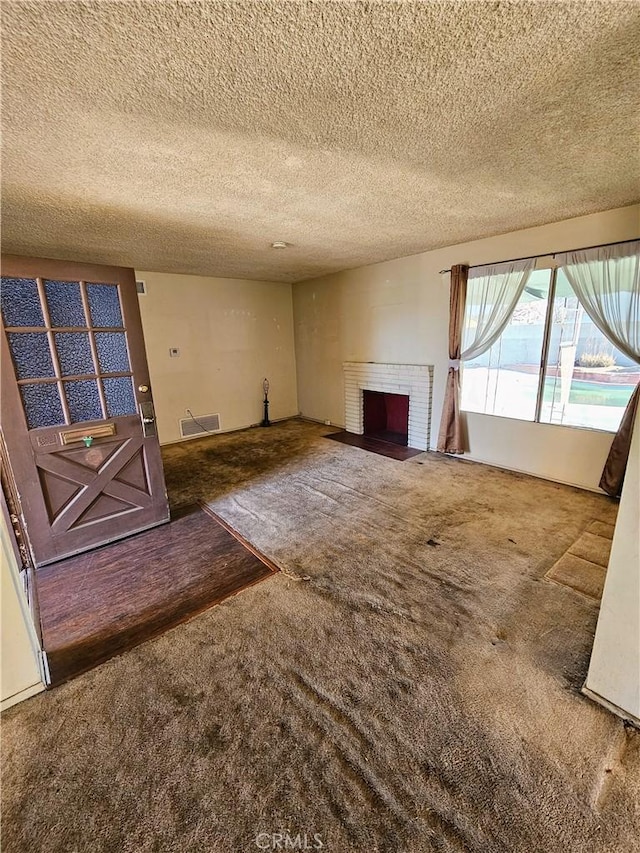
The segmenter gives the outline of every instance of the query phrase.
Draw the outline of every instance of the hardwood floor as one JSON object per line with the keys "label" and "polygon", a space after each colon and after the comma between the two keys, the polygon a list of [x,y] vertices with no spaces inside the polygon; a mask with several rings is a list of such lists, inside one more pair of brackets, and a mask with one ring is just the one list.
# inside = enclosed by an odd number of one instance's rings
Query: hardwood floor
{"label": "hardwood floor", "polygon": [[330,434],[325,437],[336,441],[400,461],[404,461],[414,456],[421,454],[423,451],[389,442],[363,435],[357,435],[344,431]]}
{"label": "hardwood floor", "polygon": [[277,567],[256,551],[211,511],[198,505],[191,505],[166,524],[92,551],[37,569],[37,581],[44,648],[47,653],[53,686],[58,684],[168,629],[278,571]]}

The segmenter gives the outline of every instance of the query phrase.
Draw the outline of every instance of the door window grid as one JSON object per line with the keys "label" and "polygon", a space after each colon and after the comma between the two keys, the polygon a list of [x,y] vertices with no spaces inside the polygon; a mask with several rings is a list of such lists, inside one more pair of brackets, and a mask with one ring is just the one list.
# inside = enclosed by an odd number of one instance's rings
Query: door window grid
{"label": "door window grid", "polygon": [[[75,423],[137,413],[133,382],[118,285],[106,283],[68,282],[43,279],[9,279],[3,277],[1,294],[4,319],[12,324],[6,327],[29,429]],[[50,376],[28,377],[24,374],[22,336],[35,333],[47,338],[53,370]],[[27,317],[19,310],[25,294],[29,295]],[[21,319],[42,324],[35,326],[15,324]],[[65,322],[82,321],[85,325],[61,325]],[[96,325],[100,321],[109,321],[118,325]],[[72,343],[81,343],[76,352]],[[35,300],[36,291],[39,305]]]}

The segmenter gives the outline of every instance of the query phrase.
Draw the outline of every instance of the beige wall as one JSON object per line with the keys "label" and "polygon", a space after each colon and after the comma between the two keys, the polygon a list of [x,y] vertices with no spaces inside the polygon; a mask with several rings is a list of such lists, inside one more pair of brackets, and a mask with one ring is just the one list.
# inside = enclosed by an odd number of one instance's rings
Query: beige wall
{"label": "beige wall", "polygon": [[[294,285],[293,290],[299,407],[304,416],[344,425],[342,364],[345,360],[431,364],[435,366],[432,431],[432,447],[436,443],[448,361],[447,348],[449,277],[438,272],[456,263],[479,264],[532,255],[544,255],[567,249],[637,238],[640,232],[640,206],[637,205],[450,247],[339,273]],[[472,414],[467,416],[471,452],[470,458],[589,488],[596,488],[611,439],[609,434]]]}
{"label": "beige wall", "polygon": [[[146,282],[146,293],[139,298],[160,439],[164,443],[180,440],[179,419],[185,417],[189,407],[195,416],[220,413],[222,431],[243,428],[259,422],[262,417],[262,383],[265,376],[270,382],[270,418],[277,419],[298,414],[297,404],[291,285],[285,284],[137,271],[136,276]],[[179,347],[180,357],[169,358],[170,347]]]}
{"label": "beige wall", "polygon": [[0,557],[1,591],[1,697],[3,710],[20,701],[43,690],[44,686],[41,679],[36,656],[38,648],[37,640],[28,609],[28,605],[20,583],[18,567],[5,522],[3,517],[0,513]]}
{"label": "beige wall", "polygon": [[640,725],[640,409],[636,421],[628,465],[624,483],[596,631],[590,666],[585,687],[599,698],[632,716]]}

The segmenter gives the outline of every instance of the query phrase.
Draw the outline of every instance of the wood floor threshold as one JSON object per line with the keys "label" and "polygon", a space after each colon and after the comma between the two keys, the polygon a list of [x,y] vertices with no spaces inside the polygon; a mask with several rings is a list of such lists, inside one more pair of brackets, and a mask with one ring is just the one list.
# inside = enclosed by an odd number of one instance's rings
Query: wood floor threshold
{"label": "wood floor threshold", "polygon": [[279,567],[257,549],[227,522],[205,503],[199,501],[197,505],[216,521],[225,529],[249,551],[252,553],[274,573],[280,573]]}
{"label": "wood floor threshold", "polygon": [[66,649],[47,652],[48,661],[51,675],[51,684],[47,685],[47,689],[55,688],[151,640],[155,639],[203,614],[210,609],[238,595],[253,586],[267,580],[272,576],[273,573],[255,579],[247,583],[242,587],[218,599],[205,603],[191,610],[187,613],[168,620],[158,627],[151,629],[147,626],[142,626],[140,633],[127,639],[120,644],[111,646],[109,651],[101,652],[102,643],[99,639],[92,643],[83,643],[77,647],[71,646]]}
{"label": "wood floor threshold", "polygon": [[192,619],[213,607],[279,572],[279,568],[203,502],[177,509],[170,524],[43,568],[40,582],[43,604],[41,614],[45,648],[51,674],[51,686],[55,687],[111,659]]}

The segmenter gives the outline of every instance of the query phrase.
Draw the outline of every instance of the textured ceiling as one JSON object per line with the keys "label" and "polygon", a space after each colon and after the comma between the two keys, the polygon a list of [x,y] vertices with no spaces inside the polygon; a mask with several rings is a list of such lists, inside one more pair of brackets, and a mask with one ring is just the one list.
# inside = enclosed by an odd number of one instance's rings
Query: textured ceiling
{"label": "textured ceiling", "polygon": [[[10,252],[128,265],[144,269],[290,281],[628,204],[640,199],[639,102],[640,6],[637,2],[285,2],[9,2],[3,1],[3,249]],[[293,244],[283,251],[269,248],[274,239]]]}

